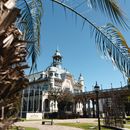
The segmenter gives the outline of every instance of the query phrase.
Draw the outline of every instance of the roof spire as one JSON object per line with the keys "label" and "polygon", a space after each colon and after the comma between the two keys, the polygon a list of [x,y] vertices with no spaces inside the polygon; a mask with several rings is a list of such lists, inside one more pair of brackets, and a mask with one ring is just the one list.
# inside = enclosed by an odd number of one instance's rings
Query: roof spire
{"label": "roof spire", "polygon": [[59,51],[59,45],[57,43],[57,49],[55,50]]}
{"label": "roof spire", "polygon": [[84,81],[84,79],[81,73],[80,72],[79,81]]}

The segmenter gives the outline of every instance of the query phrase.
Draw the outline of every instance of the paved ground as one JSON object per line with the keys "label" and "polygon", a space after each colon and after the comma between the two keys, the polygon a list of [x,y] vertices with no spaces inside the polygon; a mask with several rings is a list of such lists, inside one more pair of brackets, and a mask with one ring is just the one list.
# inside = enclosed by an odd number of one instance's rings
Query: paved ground
{"label": "paved ground", "polygon": [[[89,118],[90,119],[86,118],[88,119],[83,118],[85,119],[74,119],[60,120],[54,120],[54,125],[42,125],[42,121],[30,121],[18,122],[14,124],[18,126],[30,127],[39,128],[39,130],[81,130],[83,129],[71,127],[61,126],[55,125],[55,123],[68,123],[66,122],[71,123],[80,123],[78,122],[82,123],[86,123],[84,122],[89,123],[96,123],[97,121],[97,119],[93,119]],[[126,130],[130,130],[128,129],[123,129]]]}
{"label": "paved ground", "polygon": [[96,119],[69,119],[65,120],[54,120],[54,124],[54,125],[43,125],[42,126],[41,121],[30,121],[18,122],[14,124],[18,126],[30,127],[39,128],[41,130],[82,130],[79,128],[69,127],[63,126],[59,126],[55,125],[56,122],[57,123],[68,123],[66,122],[73,123],[77,123],[81,122],[94,123],[96,122]]}
{"label": "paved ground", "polygon": [[25,122],[17,122],[16,125],[18,126],[31,127],[35,128],[39,128],[39,130],[80,130],[82,129],[72,127],[60,126],[54,125],[56,124],[52,125],[41,125],[41,121],[27,121]]}

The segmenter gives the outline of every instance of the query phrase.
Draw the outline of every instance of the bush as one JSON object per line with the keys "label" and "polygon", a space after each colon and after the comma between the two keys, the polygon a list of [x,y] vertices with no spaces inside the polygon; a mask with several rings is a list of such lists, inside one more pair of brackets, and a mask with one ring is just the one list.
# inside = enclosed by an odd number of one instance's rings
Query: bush
{"label": "bush", "polygon": [[56,119],[58,116],[58,112],[54,112],[52,113],[45,113],[44,116],[45,119],[53,119],[51,118]]}
{"label": "bush", "polygon": [[56,119],[71,119],[78,118],[81,116],[79,114],[71,113],[63,112],[57,113],[59,112],[54,112],[52,113],[45,113],[44,116],[45,119],[53,119],[51,118]]}

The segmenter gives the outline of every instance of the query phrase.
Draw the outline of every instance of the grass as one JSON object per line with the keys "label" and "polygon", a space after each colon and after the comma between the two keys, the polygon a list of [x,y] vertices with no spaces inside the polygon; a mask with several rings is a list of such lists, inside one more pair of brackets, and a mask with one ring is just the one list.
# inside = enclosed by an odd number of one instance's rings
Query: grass
{"label": "grass", "polygon": [[125,123],[130,124],[130,120]]}
{"label": "grass", "polygon": [[126,126],[125,124],[125,128],[129,128],[130,130],[130,126]]}
{"label": "grass", "polygon": [[25,130],[40,130],[38,128],[34,128],[26,127]]}
{"label": "grass", "polygon": [[125,128],[129,128],[130,130],[130,121],[127,121],[125,125],[124,123]]}
{"label": "grass", "polygon": [[[25,130],[40,130],[37,128],[25,127],[24,126]],[[14,127],[10,130],[17,130],[17,127]],[[21,126],[20,128],[22,128]]]}
{"label": "grass", "polygon": [[[86,123],[57,123],[57,125],[68,126],[73,127],[80,128],[84,130],[91,130],[89,129],[93,128],[93,130],[97,130],[97,128],[95,124],[92,124],[88,123],[90,124]],[[102,128],[102,130],[110,130],[112,129]]]}

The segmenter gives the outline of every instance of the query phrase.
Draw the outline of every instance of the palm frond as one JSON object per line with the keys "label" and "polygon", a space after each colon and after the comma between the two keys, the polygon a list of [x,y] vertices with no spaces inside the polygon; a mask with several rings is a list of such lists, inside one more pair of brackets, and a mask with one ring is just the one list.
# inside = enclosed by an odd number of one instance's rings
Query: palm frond
{"label": "palm frond", "polygon": [[92,8],[96,9],[96,10],[98,9],[102,11],[100,12],[102,12],[110,18],[113,22],[118,23],[123,27],[128,28],[129,28],[129,27],[126,22],[126,18],[123,11],[121,9],[118,4],[118,1],[116,0],[86,0],[90,2]]}
{"label": "palm frond", "polygon": [[17,24],[18,28],[23,32],[24,32],[24,37],[26,41],[30,41],[33,43],[29,44],[28,43],[27,49],[28,47],[29,53],[28,57],[31,57],[32,61],[32,63],[31,70],[35,69],[37,65],[36,61],[38,54],[39,56],[40,48],[40,29],[42,13],[42,4],[41,0],[17,0],[17,6],[21,11],[21,17],[18,19]]}
{"label": "palm frond", "polygon": [[81,1],[77,0],[51,0],[54,2],[62,4],[65,4],[70,7],[74,10],[80,13],[80,14],[87,13],[91,8],[99,11],[99,10],[111,19],[112,22],[120,25],[124,28],[128,29],[129,27],[127,23],[126,24],[127,19],[124,13],[121,9],[118,4],[118,1],[116,0],[79,0]]}
{"label": "palm frond", "polygon": [[114,65],[116,65],[119,70],[127,77],[129,78],[130,76],[130,49],[127,44],[123,36],[115,26],[111,24],[107,24],[106,26],[103,26],[99,28],[104,35],[103,35],[100,33],[96,31],[95,32],[96,36],[95,34],[95,41],[99,50],[104,54],[104,56],[108,57],[112,61]]}
{"label": "palm frond", "polygon": [[[67,9],[81,18],[90,26],[92,30],[91,31],[95,36],[95,41],[98,48],[104,55],[104,56],[109,57],[112,61],[114,65],[116,65],[119,70],[129,78],[130,76],[130,56],[129,49],[126,43],[126,42],[121,34],[116,27],[115,27],[111,24],[107,24],[106,26],[102,27],[98,27],[83,15],[81,14],[77,11],[72,8],[64,3],[59,1],[60,0],[51,0],[58,4],[62,6]],[[84,22],[83,25],[84,27]]]}

